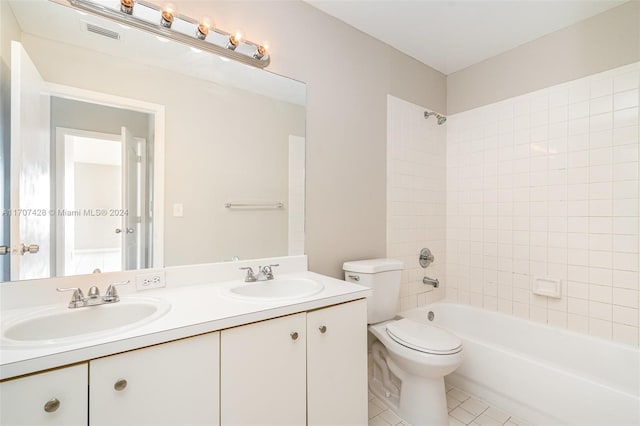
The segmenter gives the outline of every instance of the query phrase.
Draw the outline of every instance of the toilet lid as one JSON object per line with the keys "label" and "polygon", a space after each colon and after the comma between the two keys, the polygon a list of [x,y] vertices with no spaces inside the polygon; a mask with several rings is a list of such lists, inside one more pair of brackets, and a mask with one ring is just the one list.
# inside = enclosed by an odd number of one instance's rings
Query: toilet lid
{"label": "toilet lid", "polygon": [[390,323],[386,325],[386,329],[389,336],[398,343],[402,345],[418,351],[433,354],[451,354],[459,352],[462,348],[462,344],[459,338],[447,331],[435,326],[420,323],[405,318]]}

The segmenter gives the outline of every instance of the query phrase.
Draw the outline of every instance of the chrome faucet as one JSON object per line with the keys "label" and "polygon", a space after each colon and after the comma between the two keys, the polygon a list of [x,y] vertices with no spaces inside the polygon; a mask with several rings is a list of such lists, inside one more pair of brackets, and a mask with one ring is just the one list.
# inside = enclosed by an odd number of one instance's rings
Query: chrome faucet
{"label": "chrome faucet", "polygon": [[272,267],[277,267],[280,265],[278,264],[270,264],[272,265],[267,265],[263,267],[259,267],[259,272],[256,278],[257,281],[273,280],[274,278]]}
{"label": "chrome faucet", "polygon": [[258,267],[258,273],[256,274],[251,267],[244,267],[238,268],[241,270],[246,270],[247,272],[244,281],[247,282],[265,281],[274,279],[272,267],[279,267],[279,264],[270,264],[272,265],[267,265],[263,267],[261,266]]}
{"label": "chrome faucet", "polygon": [[435,288],[438,288],[439,286],[439,281],[437,278],[435,279],[424,276],[423,279],[423,284],[431,285]]}
{"label": "chrome faucet", "polygon": [[241,267],[240,270],[246,270],[247,272],[244,281],[247,282],[254,282],[256,281],[256,277],[251,267]]}
{"label": "chrome faucet", "polygon": [[125,285],[131,283],[128,280],[123,282],[113,283],[109,285],[104,296],[100,297],[100,292],[97,286],[92,286],[89,290],[88,296],[86,298],[80,288],[56,288],[60,292],[73,291],[72,297],[68,307],[71,309],[105,304],[118,302],[120,300],[116,290],[116,286]]}

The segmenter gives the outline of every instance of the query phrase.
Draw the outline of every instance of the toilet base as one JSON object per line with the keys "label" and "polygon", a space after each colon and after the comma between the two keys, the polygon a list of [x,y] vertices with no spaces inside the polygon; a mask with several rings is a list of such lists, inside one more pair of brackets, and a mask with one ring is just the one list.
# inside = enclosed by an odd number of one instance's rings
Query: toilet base
{"label": "toilet base", "polygon": [[378,399],[382,401],[397,414],[413,426],[445,426],[449,425],[444,377],[432,378],[427,378],[419,376],[415,376],[404,373],[388,355],[385,347],[379,342],[375,342],[372,347],[373,373],[369,378],[369,387],[371,391]]}
{"label": "toilet base", "polygon": [[449,426],[449,421],[445,390],[444,379],[421,379],[417,380],[405,379],[402,383],[399,398],[388,391],[380,380],[370,376],[370,384],[369,389],[374,396],[384,403],[401,418],[413,426]]}
{"label": "toilet base", "polygon": [[444,378],[430,379],[420,377],[410,376],[405,378],[402,382],[399,404],[397,414],[413,426],[445,426],[449,425]]}

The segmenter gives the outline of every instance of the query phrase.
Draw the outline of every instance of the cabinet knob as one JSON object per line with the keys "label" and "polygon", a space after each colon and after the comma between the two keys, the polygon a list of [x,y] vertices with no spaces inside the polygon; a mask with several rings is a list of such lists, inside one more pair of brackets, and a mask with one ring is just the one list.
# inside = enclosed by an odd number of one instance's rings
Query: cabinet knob
{"label": "cabinet knob", "polygon": [[48,413],[51,413],[56,411],[60,406],[60,402],[57,398],[53,398],[51,399],[45,403],[44,407],[44,411]]}
{"label": "cabinet knob", "polygon": [[127,386],[127,380],[125,379],[119,379],[115,382],[114,387],[114,389],[117,391],[121,391],[125,389]]}
{"label": "cabinet knob", "polygon": [[324,325],[323,325],[319,327],[319,331],[323,334],[326,333],[327,329],[328,328]]}
{"label": "cabinet knob", "polygon": [[292,340],[296,341],[297,340],[299,336],[298,332],[292,332],[290,335],[292,339]]}

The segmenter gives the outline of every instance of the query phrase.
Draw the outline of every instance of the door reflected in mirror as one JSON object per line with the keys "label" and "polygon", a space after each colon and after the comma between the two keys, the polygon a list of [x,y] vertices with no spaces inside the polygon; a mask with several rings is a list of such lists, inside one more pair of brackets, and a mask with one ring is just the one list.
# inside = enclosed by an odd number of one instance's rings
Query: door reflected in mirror
{"label": "door reflected in mirror", "polygon": [[[95,269],[106,271],[229,261],[235,256],[244,259],[304,254],[305,84],[237,63],[130,28],[45,0],[25,2],[11,0],[0,3],[3,32],[20,41],[13,54],[2,47],[2,85],[12,89],[1,93],[2,108],[11,107],[11,123],[3,114],[3,166],[6,178],[2,182],[3,225],[0,229],[0,245],[11,247],[9,256],[0,256],[0,275],[4,281],[90,273]],[[119,33],[117,41],[87,31],[88,24]],[[224,208],[227,203],[262,205],[282,204],[283,208]],[[33,65],[25,66],[13,59],[21,54]],[[37,77],[37,84],[22,75],[27,70]],[[10,127],[10,144],[5,130]]]}

